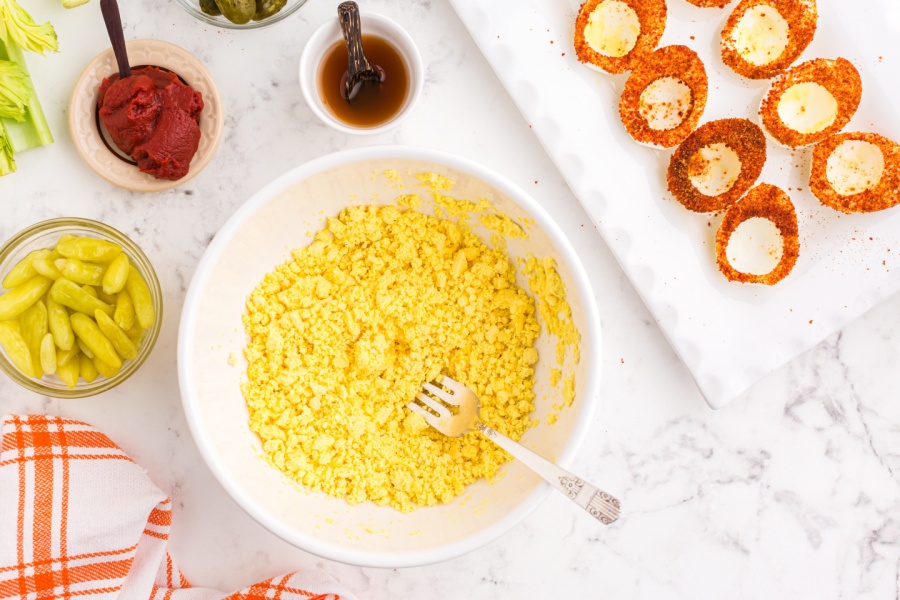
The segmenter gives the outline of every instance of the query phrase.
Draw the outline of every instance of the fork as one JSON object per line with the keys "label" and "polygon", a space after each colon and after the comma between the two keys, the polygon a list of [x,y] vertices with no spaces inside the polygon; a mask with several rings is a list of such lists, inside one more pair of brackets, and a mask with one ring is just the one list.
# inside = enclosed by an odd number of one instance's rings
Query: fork
{"label": "fork", "polygon": [[[424,391],[417,394],[416,400],[407,405],[409,409],[419,414],[433,427],[445,435],[452,437],[459,437],[473,430],[483,433],[486,437],[511,454],[602,523],[607,525],[617,520],[620,512],[620,502],[609,494],[547,460],[485,424],[480,417],[480,401],[476,394],[464,385],[444,375],[439,382],[423,384]],[[447,405],[459,407],[455,415]]]}

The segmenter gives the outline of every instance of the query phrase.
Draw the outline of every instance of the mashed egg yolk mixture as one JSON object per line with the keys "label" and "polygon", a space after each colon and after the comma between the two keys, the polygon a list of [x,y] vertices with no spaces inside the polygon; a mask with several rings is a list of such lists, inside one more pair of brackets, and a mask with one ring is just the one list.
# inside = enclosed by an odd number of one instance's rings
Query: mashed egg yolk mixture
{"label": "mashed egg yolk mixture", "polygon": [[[472,231],[451,221],[392,206],[358,206],[343,210],[307,247],[292,251],[293,258],[267,275],[249,297],[244,322],[249,339],[245,354],[249,366],[243,392],[249,408],[251,429],[261,438],[268,460],[300,484],[355,503],[370,501],[404,511],[450,501],[480,477],[492,478],[510,456],[477,434],[450,439],[429,427],[421,417],[405,408],[422,386],[444,374],[470,387],[480,398],[483,421],[517,441],[533,423],[535,344],[539,331],[534,302],[516,283],[516,268],[502,249],[490,249]],[[528,270],[532,276],[543,271],[533,262]]]}

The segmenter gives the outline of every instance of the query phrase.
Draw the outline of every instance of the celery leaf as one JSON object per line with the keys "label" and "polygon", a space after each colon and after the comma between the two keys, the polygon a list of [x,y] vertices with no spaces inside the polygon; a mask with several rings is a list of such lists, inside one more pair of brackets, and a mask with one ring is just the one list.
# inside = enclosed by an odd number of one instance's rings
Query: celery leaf
{"label": "celery leaf", "polygon": [[58,51],[58,42],[56,33],[52,25],[48,22],[38,25],[31,16],[20,6],[16,0],[0,0],[0,39],[13,43],[23,49],[42,54],[47,50]]}
{"label": "celery leaf", "polygon": [[31,93],[31,89],[27,75],[15,62],[0,60],[0,118],[9,118],[20,122],[25,119],[27,102]]}

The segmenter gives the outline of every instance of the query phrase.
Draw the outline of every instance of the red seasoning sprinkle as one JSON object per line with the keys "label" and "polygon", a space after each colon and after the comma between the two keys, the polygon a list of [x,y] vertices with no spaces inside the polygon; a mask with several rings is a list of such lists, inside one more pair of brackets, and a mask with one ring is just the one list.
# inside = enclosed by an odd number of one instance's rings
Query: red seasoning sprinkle
{"label": "red seasoning sprinkle", "polygon": [[[721,53],[723,62],[738,74],[751,79],[768,79],[786,70],[802,53],[813,39],[817,25],[816,0],[742,0],[729,16],[723,28],[721,40]],[[742,57],[735,47],[734,32],[739,21],[746,11],[758,5],[766,5],[778,11],[788,24],[788,43],[781,55],[771,62],[761,65],[753,64]]]}
{"label": "red seasoning sprinkle", "polygon": [[733,0],[686,0],[690,3],[696,6],[701,7],[709,7],[722,8]]}
{"label": "red seasoning sprinkle", "polygon": [[[742,283],[754,283],[773,285],[786,277],[794,267],[800,251],[799,232],[796,211],[787,194],[776,186],[763,183],[750,190],[745,197],[727,210],[716,236],[716,255],[719,268],[729,280]],[[781,259],[774,269],[768,273],[761,275],[743,273],[733,268],[728,261],[726,251],[730,237],[741,223],[755,217],[767,219],[775,225],[782,237],[783,250]]]}
{"label": "red seasoning sprinkle", "polygon": [[636,63],[655,49],[665,29],[667,14],[665,0],[619,0],[629,6],[637,15],[641,27],[634,47],[622,57],[606,56],[593,49],[585,39],[584,32],[589,22],[591,13],[607,0],[587,0],[581,7],[575,21],[574,45],[579,61],[610,73],[620,73],[632,69]]}
{"label": "red seasoning sprinkle", "polygon": [[[813,152],[810,180],[810,189],[822,204],[844,213],[859,213],[880,211],[900,204],[900,144],[882,136],[873,133],[855,132],[834,135],[817,145]],[[841,195],[832,186],[827,177],[827,165],[828,159],[840,145],[847,141],[860,141],[872,144],[879,148],[884,158],[884,169],[880,179],[873,187],[851,195]]]}
{"label": "red seasoning sprinkle", "polygon": [[[705,109],[708,93],[708,84],[707,75],[702,61],[695,52],[686,46],[674,45],[661,48],[650,54],[644,60],[637,64],[626,82],[619,105],[620,116],[624,126],[633,139],[637,142],[661,147],[671,147],[679,144],[696,128]],[[665,77],[673,77],[684,83],[691,91],[691,103],[687,114],[678,114],[681,119],[680,124],[671,129],[663,130],[653,129],[641,114],[641,96],[645,89],[654,82]],[[667,110],[676,111],[676,106],[669,106]]]}
{"label": "red seasoning sprinkle", "polygon": [[[675,198],[690,210],[697,212],[716,212],[724,210],[733,204],[751,188],[759,176],[766,161],[766,141],[761,129],[749,120],[732,118],[713,121],[704,124],[695,131],[676,149],[671,158],[667,175],[668,188]],[[717,196],[708,196],[700,192],[691,181],[690,175],[698,169],[699,152],[702,148],[718,143],[723,143],[736,153],[741,163],[739,176],[729,190]]]}
{"label": "red seasoning sprinkle", "polygon": [[[848,123],[855,113],[860,102],[862,91],[862,82],[858,71],[847,59],[839,58],[835,60],[825,59],[815,59],[799,64],[774,80],[761,105],[760,112],[762,124],[773,138],[783,145],[794,148],[817,143],[838,132]],[[802,133],[786,125],[779,116],[777,108],[783,94],[793,86],[807,82],[817,83],[827,89],[837,102],[837,114],[833,123],[821,131],[813,133]]]}

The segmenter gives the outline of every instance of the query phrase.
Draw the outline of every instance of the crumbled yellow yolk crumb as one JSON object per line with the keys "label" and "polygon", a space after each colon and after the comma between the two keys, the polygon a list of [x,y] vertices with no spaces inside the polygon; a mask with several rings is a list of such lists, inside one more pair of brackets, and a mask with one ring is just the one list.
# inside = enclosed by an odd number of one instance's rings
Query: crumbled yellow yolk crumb
{"label": "crumbled yellow yolk crumb", "polygon": [[449,178],[434,172],[424,172],[416,175],[416,178],[425,186],[432,191],[450,191],[455,184],[455,181]]}
{"label": "crumbled yellow yolk crumb", "polygon": [[417,194],[407,194],[396,197],[396,203],[400,206],[413,209],[417,208],[421,203],[421,197]]}
{"label": "crumbled yellow yolk crumb", "polygon": [[[539,259],[532,256],[520,261],[523,272],[527,277],[530,288],[536,299],[539,313],[549,333],[557,337],[556,362],[560,367],[565,365],[567,355],[571,347],[572,363],[576,366],[580,359],[580,334],[575,326],[570,306],[566,300],[565,286],[556,268],[555,261],[550,257]],[[575,388],[574,373],[563,378],[561,369],[552,368],[550,372],[550,382],[555,388],[562,379],[562,393],[565,406],[571,406],[575,397]],[[559,416],[552,412],[548,417],[548,424],[554,424]],[[559,411],[559,405],[552,405]]]}
{"label": "crumbled yellow yolk crumb", "polygon": [[528,236],[522,228],[506,215],[490,214],[480,216],[479,220],[487,229],[497,233],[504,238],[517,238],[522,239]]}
{"label": "crumbled yellow yolk crumb", "polygon": [[247,379],[242,388],[249,409],[251,429],[259,436],[269,461],[302,485],[356,503],[370,501],[403,511],[450,501],[481,476],[491,479],[510,456],[477,433],[451,439],[430,428],[421,417],[405,408],[424,383],[445,374],[469,387],[479,396],[484,423],[517,440],[532,425],[534,365],[539,355],[533,346],[539,331],[533,300],[515,283],[515,267],[503,251],[488,248],[474,233],[450,221],[391,206],[358,206],[344,210],[305,248],[292,251],[293,258],[265,276],[249,297],[244,322],[250,340],[246,349]]}
{"label": "crumbled yellow yolk crumb", "polygon": [[571,406],[574,400],[575,395],[574,384],[574,374],[566,377],[563,381],[563,397],[565,402],[565,406]]}
{"label": "crumbled yellow yolk crumb", "polygon": [[463,222],[469,218],[471,213],[485,210],[490,207],[487,200],[482,198],[476,203],[466,199],[458,199],[435,191],[432,196],[436,205],[444,210],[448,216],[454,217]]}
{"label": "crumbled yellow yolk crumb", "polygon": [[556,386],[560,382],[562,375],[562,371],[557,368],[551,368],[550,373],[550,382],[552,386]]}
{"label": "crumbled yellow yolk crumb", "polygon": [[567,352],[571,347],[575,365],[579,360],[579,349],[580,335],[574,323],[570,306],[567,302],[565,286],[556,268],[555,260],[551,257],[540,259],[531,256],[522,261],[523,272],[527,277],[529,286],[536,298],[539,312],[549,332],[557,337],[557,346],[556,357],[558,366],[564,365]]}
{"label": "crumbled yellow yolk crumb", "polygon": [[392,169],[382,170],[382,175],[391,183],[397,185],[402,184],[402,178],[396,170]]}

